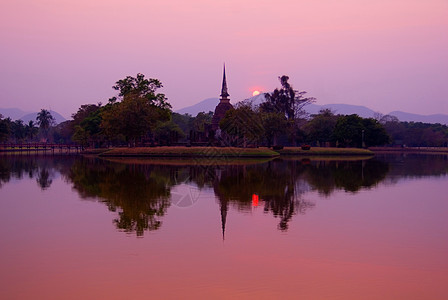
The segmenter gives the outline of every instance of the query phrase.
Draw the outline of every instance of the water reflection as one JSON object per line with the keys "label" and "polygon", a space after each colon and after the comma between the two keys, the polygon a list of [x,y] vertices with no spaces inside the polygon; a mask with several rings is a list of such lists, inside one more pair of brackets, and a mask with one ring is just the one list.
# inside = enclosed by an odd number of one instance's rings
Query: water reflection
{"label": "water reflection", "polygon": [[396,154],[377,154],[376,158],[390,165],[391,170],[388,175],[389,179],[395,181],[401,178],[419,178],[429,176],[439,177],[448,175],[448,155],[438,154],[434,154],[424,155],[412,153],[409,154],[405,153],[398,153]]}
{"label": "water reflection", "polygon": [[383,180],[384,180],[389,171],[389,164],[383,161],[374,159],[369,160],[347,161],[329,160],[313,161],[306,170],[306,179],[309,184],[320,193],[327,196],[331,195],[332,192],[338,189],[342,189],[348,192],[356,192],[363,188],[370,188],[376,185]]}
{"label": "water reflection", "polygon": [[325,196],[330,196],[334,191],[341,190],[351,193],[355,193],[362,189],[369,189],[384,181],[392,183],[400,178],[412,176],[440,176],[448,174],[448,161],[446,155],[421,156],[423,155],[379,155],[372,159],[354,159],[350,160],[332,159],[277,159],[259,163],[239,161],[202,165],[197,161],[175,161],[132,160],[108,161],[96,158],[76,157],[68,157],[0,156],[0,188],[12,179],[34,178],[41,189],[45,190],[50,188],[56,175],[60,173],[83,199],[96,199],[105,204],[110,211],[114,212],[118,215],[113,221],[117,229],[141,236],[147,231],[157,230],[161,227],[163,218],[171,204],[178,205],[183,198],[179,193],[172,191],[174,187],[187,184],[199,192],[204,189],[210,189],[216,196],[221,217],[223,239],[229,208],[243,212],[252,210],[254,206],[262,206],[264,212],[278,219],[278,230],[286,231],[292,218],[313,208],[315,204],[306,199],[307,192],[316,191]]}
{"label": "water reflection", "polygon": [[161,217],[166,213],[167,209],[170,205],[170,189],[175,184],[174,175],[169,168],[164,168],[160,166],[129,164],[123,164],[109,163],[103,160],[82,158],[75,161],[69,170],[64,170],[63,173],[73,184],[73,188],[79,193],[82,198],[98,198],[107,205],[109,210],[118,213],[118,218],[113,221],[117,228],[126,232],[134,232],[139,236],[143,235],[145,230],[155,230],[161,227]]}
{"label": "water reflection", "polygon": [[309,208],[315,205],[307,201],[301,196],[308,188],[300,186],[299,178],[302,171],[301,164],[293,163],[280,160],[275,160],[259,165],[227,166],[218,168],[213,183],[213,189],[219,200],[223,225],[223,235],[224,233],[225,218],[229,205],[233,205],[237,209],[241,211],[247,211],[252,209],[254,195],[264,204],[264,213],[273,213],[273,216],[280,219],[278,227],[281,230],[287,230],[289,221],[296,212],[304,213]]}
{"label": "water reflection", "polygon": [[54,156],[56,157],[48,156],[18,156],[14,155],[4,156],[0,156],[0,188],[6,183],[13,179],[19,180],[27,177],[31,179],[35,178],[38,185],[42,190],[48,189],[51,185],[56,174],[54,173],[70,167],[75,159],[74,157],[62,157]]}

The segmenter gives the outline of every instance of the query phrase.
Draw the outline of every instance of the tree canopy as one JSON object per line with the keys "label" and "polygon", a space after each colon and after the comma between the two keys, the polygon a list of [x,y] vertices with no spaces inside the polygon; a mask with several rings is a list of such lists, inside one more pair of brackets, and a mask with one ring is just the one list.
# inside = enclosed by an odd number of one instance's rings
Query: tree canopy
{"label": "tree canopy", "polygon": [[[265,113],[276,114],[283,114],[287,120],[285,129],[288,133],[289,139],[293,144],[296,144],[300,129],[299,127],[304,119],[305,112],[303,108],[306,105],[315,101],[315,98],[311,97],[305,97],[307,92],[296,90],[288,83],[289,77],[285,75],[279,77],[282,88],[277,88],[271,93],[265,93],[266,101],[260,104],[260,109]],[[278,118],[278,115],[275,117]]]}
{"label": "tree canopy", "polygon": [[45,109],[41,109],[41,110],[37,115],[36,119],[37,123],[40,127],[40,128],[47,129],[52,125],[54,124],[55,120],[54,118],[49,111]]}
{"label": "tree canopy", "polygon": [[143,74],[138,73],[136,78],[128,76],[124,79],[117,81],[113,88],[119,91],[119,97],[122,98],[121,102],[116,102],[117,98],[113,98],[103,111],[101,126],[105,133],[110,136],[123,135],[129,144],[133,144],[149,133],[154,133],[156,126],[159,122],[164,122],[170,119],[171,107],[163,93],[155,93],[157,89],[162,87],[161,81],[154,79],[145,79]]}
{"label": "tree canopy", "polygon": [[265,93],[266,101],[261,104],[260,107],[263,111],[268,112],[277,112],[284,113],[288,120],[293,120],[299,118],[303,113],[303,107],[315,101],[315,98],[311,97],[305,97],[307,92],[303,91],[294,90],[292,86],[288,83],[289,77],[285,75],[279,77],[282,88],[277,88],[271,93]]}

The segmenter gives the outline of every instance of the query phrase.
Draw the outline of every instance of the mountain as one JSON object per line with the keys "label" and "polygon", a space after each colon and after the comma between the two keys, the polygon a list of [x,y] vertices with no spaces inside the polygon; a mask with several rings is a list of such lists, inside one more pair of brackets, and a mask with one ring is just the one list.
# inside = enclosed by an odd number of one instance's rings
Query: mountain
{"label": "mountain", "polygon": [[400,111],[394,111],[389,113],[389,115],[395,116],[401,121],[406,121],[410,122],[412,121],[416,122],[431,123],[437,123],[444,124],[448,125],[448,115],[441,114],[423,115],[408,113]]}
{"label": "mountain", "polygon": [[24,111],[20,109],[16,108],[0,108],[0,114],[5,118],[9,117],[10,118],[13,120],[15,120],[19,119],[23,116],[30,113],[31,112]]}
{"label": "mountain", "polygon": [[[17,108],[0,108],[0,114],[5,118],[11,118],[12,121],[21,119],[24,123],[28,123],[31,120],[35,122],[36,122],[36,119],[38,112],[27,112]],[[56,124],[66,121],[66,119],[61,115],[57,112],[50,110],[51,115],[55,118]]]}
{"label": "mountain", "polygon": [[[37,112],[33,112],[35,113],[30,113],[23,116],[20,119],[24,121],[24,123],[28,123],[31,120],[35,122],[36,122]],[[55,118],[56,125],[63,122],[67,120],[63,117],[63,116],[58,113],[54,111],[50,110],[51,115]]]}
{"label": "mountain", "polygon": [[376,112],[364,106],[353,105],[341,104],[331,104],[321,105],[311,104],[304,107],[306,111],[311,114],[317,114],[320,110],[325,109],[329,109],[336,114],[346,115],[355,114],[359,115],[361,117],[365,118],[369,118],[373,117]]}
{"label": "mountain", "polygon": [[219,98],[208,98],[194,105],[186,107],[176,111],[176,113],[183,114],[189,114],[193,116],[195,116],[200,112],[205,112],[214,111],[216,106],[219,102]]}
{"label": "mountain", "polygon": [[[356,105],[342,104],[332,104],[318,105],[313,103],[304,107],[305,111],[311,115],[316,114],[322,109],[330,109],[336,114],[348,115],[353,114],[357,114],[364,118],[373,118],[376,112],[368,107]],[[443,114],[423,115],[408,113],[400,111],[394,111],[388,114],[397,117],[400,121],[432,123],[439,123],[448,125],[448,115]],[[208,98],[192,106],[186,107],[177,111],[175,111],[181,114],[188,113],[195,117],[200,112],[205,111],[203,112],[213,111],[219,102],[219,98]],[[255,105],[258,105],[266,100],[264,94],[261,94],[247,99]]]}

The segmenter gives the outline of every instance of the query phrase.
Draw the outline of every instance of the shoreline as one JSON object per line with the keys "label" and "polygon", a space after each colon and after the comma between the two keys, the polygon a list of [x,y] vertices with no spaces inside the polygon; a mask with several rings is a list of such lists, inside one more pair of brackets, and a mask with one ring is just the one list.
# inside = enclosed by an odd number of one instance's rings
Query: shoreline
{"label": "shoreline", "polygon": [[432,154],[448,154],[448,147],[394,147],[370,147],[369,149],[375,153],[420,153],[425,154],[423,153]]}
{"label": "shoreline", "polygon": [[131,157],[136,158],[140,157],[168,158],[214,158],[218,159],[229,158],[260,158],[293,157],[328,156],[342,157],[355,156],[366,157],[384,153],[400,153],[433,154],[448,154],[448,147],[408,147],[404,148],[392,147],[371,147],[367,149],[356,148],[316,147],[306,150],[302,150],[301,147],[285,147],[280,150],[273,150],[267,147],[253,148],[223,147],[196,147],[174,146],[162,146],[160,147],[141,147],[129,148],[125,147],[117,148],[101,148],[97,149],[93,148],[80,151],[73,149],[69,150],[55,149],[0,149],[0,155],[43,155],[47,156],[56,155],[83,155],[103,157]]}
{"label": "shoreline", "polygon": [[279,153],[267,148],[247,148],[225,147],[175,147],[164,146],[160,147],[146,147],[124,148],[119,148],[109,149],[96,155],[103,157],[135,157],[184,158],[264,158],[269,158],[279,156]]}
{"label": "shoreline", "polygon": [[[95,154],[101,157],[146,157],[203,158],[259,158],[286,156],[297,156],[301,157],[316,156],[374,156],[373,152],[367,149],[351,148],[331,148],[315,147],[308,150],[302,150],[301,147],[286,147],[280,150],[273,150],[267,147],[253,148],[219,147],[155,147],[151,148],[116,148]],[[94,154],[90,152],[88,154]]]}

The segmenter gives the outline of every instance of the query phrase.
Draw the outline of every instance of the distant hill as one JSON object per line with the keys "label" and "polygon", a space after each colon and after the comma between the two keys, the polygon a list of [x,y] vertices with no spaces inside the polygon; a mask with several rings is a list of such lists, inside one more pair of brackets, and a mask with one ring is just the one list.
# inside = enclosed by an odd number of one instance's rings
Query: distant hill
{"label": "distant hill", "polygon": [[15,120],[19,119],[23,116],[30,113],[31,112],[24,111],[20,109],[16,108],[0,108],[0,114],[5,118],[9,117],[10,118],[13,120]]}
{"label": "distant hill", "polygon": [[[353,114],[357,114],[364,118],[373,118],[376,112],[368,107],[356,105],[342,104],[334,104],[318,105],[313,103],[309,105],[305,106],[305,111],[310,114],[317,114],[322,109],[330,109],[336,114],[348,115]],[[443,114],[423,115],[408,113],[400,111],[394,111],[388,114],[397,117],[400,121],[432,123],[439,123],[448,125],[448,115]],[[187,113],[195,116],[200,112],[214,111],[215,107],[219,102],[219,98],[208,98],[192,106],[186,107],[175,112],[182,114]],[[246,99],[250,101],[255,105],[258,105],[266,100],[264,94],[262,94]]]}
{"label": "distant hill", "polygon": [[305,105],[305,110],[310,114],[317,114],[320,110],[325,109],[329,109],[336,114],[348,115],[352,114],[356,114],[364,118],[369,118],[374,117],[375,111],[364,106],[353,105],[341,104],[333,104],[321,105],[311,104],[306,106]]}
{"label": "distant hill", "polygon": [[[36,119],[38,112],[27,112],[17,108],[0,108],[0,114],[2,114],[4,118],[10,117],[13,120],[21,120],[25,122],[23,123],[27,123],[31,120],[35,122],[36,122]],[[66,119],[61,115],[57,112],[50,110],[51,115],[55,118],[56,124],[66,121]]]}
{"label": "distant hill", "polygon": [[[24,123],[28,123],[31,120],[35,122],[36,122],[37,112],[33,112],[35,113],[30,113],[23,116],[20,119],[24,121]],[[63,117],[63,116],[58,113],[54,111],[50,110],[51,115],[55,118],[56,124],[62,123],[63,122],[67,120]]]}
{"label": "distant hill", "polygon": [[437,123],[444,124],[448,125],[448,115],[441,114],[423,115],[408,113],[400,111],[394,111],[389,113],[389,115],[395,116],[401,121],[406,121],[410,122],[412,121],[416,122],[431,123]]}
{"label": "distant hill", "polygon": [[194,105],[186,107],[176,111],[177,113],[182,114],[189,114],[193,116],[195,116],[200,112],[205,112],[214,111],[216,106],[219,102],[219,98],[208,98]]}

